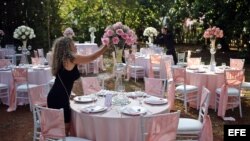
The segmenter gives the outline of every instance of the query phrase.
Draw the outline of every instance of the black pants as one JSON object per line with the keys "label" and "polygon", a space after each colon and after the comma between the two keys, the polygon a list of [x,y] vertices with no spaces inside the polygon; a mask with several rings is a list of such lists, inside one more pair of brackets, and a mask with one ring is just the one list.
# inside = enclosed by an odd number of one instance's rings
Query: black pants
{"label": "black pants", "polygon": [[176,51],[173,49],[169,50],[167,50],[166,54],[168,55],[172,55],[173,57],[174,63],[176,66],[177,62],[177,58]]}

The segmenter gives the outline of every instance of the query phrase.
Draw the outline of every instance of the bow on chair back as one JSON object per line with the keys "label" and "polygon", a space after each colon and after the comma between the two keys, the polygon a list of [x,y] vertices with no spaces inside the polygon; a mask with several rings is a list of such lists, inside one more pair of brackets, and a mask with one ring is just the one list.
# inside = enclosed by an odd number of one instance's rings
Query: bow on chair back
{"label": "bow on chair back", "polygon": [[152,95],[158,97],[162,97],[162,99],[165,95],[165,92],[166,84],[164,79],[154,78],[150,78],[144,77],[145,88],[145,92],[150,95]]}
{"label": "bow on chair back", "polygon": [[219,101],[218,116],[220,116],[224,118],[225,116],[226,108],[227,110],[228,96],[227,92],[228,87],[234,87],[240,90],[240,86],[241,86],[244,76],[244,70],[225,70],[224,74],[225,80],[225,82],[221,89],[221,95]]}
{"label": "bow on chair back", "polygon": [[235,69],[239,69],[239,70],[243,69],[244,65],[245,59],[234,59],[230,58],[230,67]]}
{"label": "bow on chair back", "polygon": [[97,77],[83,77],[81,78],[82,82],[82,88],[83,86],[84,95],[86,95],[98,92],[99,91],[102,89],[99,82]]}

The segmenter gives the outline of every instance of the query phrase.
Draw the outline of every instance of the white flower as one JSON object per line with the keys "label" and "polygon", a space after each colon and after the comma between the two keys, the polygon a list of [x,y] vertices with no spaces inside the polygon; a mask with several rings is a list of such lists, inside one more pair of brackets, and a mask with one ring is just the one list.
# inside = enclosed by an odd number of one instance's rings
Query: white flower
{"label": "white flower", "polygon": [[89,32],[96,32],[96,28],[94,27],[90,27],[89,30]]}
{"label": "white flower", "polygon": [[22,26],[17,27],[14,32],[13,36],[15,39],[19,39],[24,40],[31,39],[36,37],[34,33],[34,30],[31,28],[27,26],[22,25]]}
{"label": "white flower", "polygon": [[146,36],[151,36],[149,37],[157,36],[158,32],[157,31],[154,27],[148,27],[144,30],[143,35]]}

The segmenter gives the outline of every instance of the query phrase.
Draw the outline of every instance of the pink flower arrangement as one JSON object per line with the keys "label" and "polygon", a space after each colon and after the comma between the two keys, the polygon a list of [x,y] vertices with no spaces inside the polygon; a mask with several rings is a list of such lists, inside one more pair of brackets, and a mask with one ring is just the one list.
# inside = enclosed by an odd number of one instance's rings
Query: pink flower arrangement
{"label": "pink flower arrangement", "polygon": [[3,30],[0,30],[0,36],[4,36],[5,34]]}
{"label": "pink flower arrangement", "polygon": [[129,28],[128,26],[124,25],[120,22],[118,22],[110,26],[108,26],[105,30],[105,32],[102,38],[101,37],[102,43],[103,45],[122,46],[126,45],[130,46],[137,42],[137,37],[134,31]]}
{"label": "pink flower arrangement", "polygon": [[208,38],[212,39],[221,38],[223,37],[223,32],[220,28],[213,26],[215,27],[211,27],[207,29],[206,29],[203,35],[204,38]]}

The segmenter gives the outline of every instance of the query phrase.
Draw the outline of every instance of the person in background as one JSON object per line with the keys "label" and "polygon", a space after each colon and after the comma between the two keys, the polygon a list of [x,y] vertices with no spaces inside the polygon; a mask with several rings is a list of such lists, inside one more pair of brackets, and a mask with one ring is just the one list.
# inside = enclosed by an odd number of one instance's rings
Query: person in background
{"label": "person in background", "polygon": [[172,55],[173,57],[174,62],[176,65],[177,61],[177,57],[174,44],[174,38],[172,32],[167,28],[169,27],[165,26],[161,28],[161,33],[158,34],[154,43],[164,47],[166,47],[167,51],[166,52],[167,55]]}
{"label": "person in background", "polygon": [[70,127],[71,114],[70,105],[70,95],[73,87],[74,81],[78,79],[80,75],[77,65],[80,64],[85,64],[90,62],[94,60],[104,53],[108,48],[108,46],[104,46],[94,53],[89,55],[84,56],[82,55],[77,54],[76,46],[74,45],[74,41],[69,37],[60,37],[54,41],[53,46],[52,74],[56,77],[55,81],[50,91],[49,92],[47,99],[47,104],[49,108],[59,109],[62,108],[64,109],[65,129],[66,135],[69,135]]}

